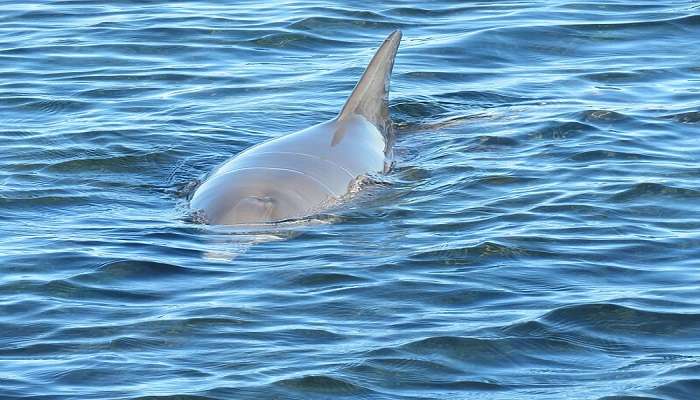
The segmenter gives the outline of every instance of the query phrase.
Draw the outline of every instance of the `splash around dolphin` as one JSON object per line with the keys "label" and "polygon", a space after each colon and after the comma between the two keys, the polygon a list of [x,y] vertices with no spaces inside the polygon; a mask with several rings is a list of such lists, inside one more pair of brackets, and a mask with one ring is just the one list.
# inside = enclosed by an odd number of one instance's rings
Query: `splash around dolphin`
{"label": "splash around dolphin", "polygon": [[299,219],[313,215],[336,203],[352,190],[358,180],[368,174],[386,172],[391,164],[393,137],[392,126],[388,108],[388,98],[390,78],[402,34],[398,29],[390,34],[376,52],[338,116],[328,121],[260,144],[243,151],[216,169],[195,191],[190,201],[190,208],[209,224],[226,225],[253,225]]}

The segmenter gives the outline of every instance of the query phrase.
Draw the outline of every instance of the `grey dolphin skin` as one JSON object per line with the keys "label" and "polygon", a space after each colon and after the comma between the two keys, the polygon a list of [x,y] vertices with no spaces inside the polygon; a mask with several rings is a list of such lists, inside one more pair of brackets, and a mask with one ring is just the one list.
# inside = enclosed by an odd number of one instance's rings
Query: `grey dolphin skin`
{"label": "grey dolphin skin", "polygon": [[318,212],[335,203],[352,189],[357,179],[371,173],[386,172],[391,163],[393,135],[388,107],[388,97],[390,77],[402,34],[398,29],[390,34],[378,49],[338,116],[326,122],[254,146],[240,153],[216,169],[195,191],[190,202],[191,209],[203,216],[206,223],[227,225],[261,224],[303,218]]}

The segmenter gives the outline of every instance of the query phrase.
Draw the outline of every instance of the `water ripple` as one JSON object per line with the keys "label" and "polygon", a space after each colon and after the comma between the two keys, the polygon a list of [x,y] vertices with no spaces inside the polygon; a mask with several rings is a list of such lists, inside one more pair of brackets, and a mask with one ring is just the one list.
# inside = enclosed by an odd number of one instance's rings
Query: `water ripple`
{"label": "water ripple", "polygon": [[[166,399],[301,398],[425,399],[440,398],[517,399],[690,400],[700,392],[700,275],[700,224],[699,57],[700,14],[694,2],[462,2],[418,0],[410,3],[240,1],[235,6],[209,1],[171,4],[136,1],[49,0],[39,6],[10,0],[0,7],[0,261],[0,399]],[[336,209],[304,221],[252,232],[197,224],[187,210],[187,197],[207,171],[245,148],[335,116],[381,38],[397,27],[405,32],[392,83],[390,106],[397,130],[395,169],[388,175],[369,180],[358,195]]]}

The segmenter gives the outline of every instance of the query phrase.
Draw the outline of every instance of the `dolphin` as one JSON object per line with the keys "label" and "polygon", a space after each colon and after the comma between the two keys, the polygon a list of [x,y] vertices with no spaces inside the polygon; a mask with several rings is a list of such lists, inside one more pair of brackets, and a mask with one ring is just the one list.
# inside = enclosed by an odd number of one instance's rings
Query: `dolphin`
{"label": "dolphin", "polygon": [[254,225],[300,219],[317,213],[335,204],[354,189],[359,179],[373,173],[387,172],[391,166],[393,137],[392,125],[388,108],[388,98],[390,78],[402,34],[398,29],[389,35],[378,49],[338,115],[330,120],[293,133],[258,144],[241,152],[214,170],[195,191],[190,200],[190,207],[205,223],[219,225]]}

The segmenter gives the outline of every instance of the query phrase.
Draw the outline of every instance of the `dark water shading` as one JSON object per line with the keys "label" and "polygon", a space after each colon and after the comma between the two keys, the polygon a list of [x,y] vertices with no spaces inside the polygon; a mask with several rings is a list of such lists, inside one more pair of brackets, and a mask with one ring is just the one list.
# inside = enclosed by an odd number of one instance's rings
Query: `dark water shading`
{"label": "dark water shading", "polygon": [[[0,1],[0,399],[508,399],[691,400],[700,398],[700,6],[694,1],[456,1],[174,2],[53,0],[37,2]],[[396,170],[368,185],[352,202],[310,220],[253,233],[193,224],[186,207],[186,196],[209,169],[246,147],[326,119],[336,114],[381,38],[397,27],[405,32],[393,79],[391,106],[399,131]]]}

